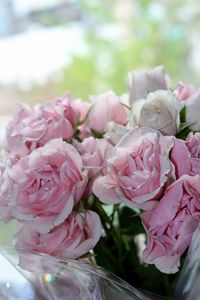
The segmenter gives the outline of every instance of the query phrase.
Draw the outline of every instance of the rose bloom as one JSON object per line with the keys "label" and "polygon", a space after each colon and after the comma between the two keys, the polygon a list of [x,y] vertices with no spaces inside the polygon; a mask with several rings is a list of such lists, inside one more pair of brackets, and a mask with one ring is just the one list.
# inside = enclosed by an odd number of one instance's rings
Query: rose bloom
{"label": "rose bloom", "polygon": [[106,129],[106,133],[104,134],[104,138],[112,145],[116,145],[119,140],[132,129],[126,126],[121,125],[111,121],[107,124]]}
{"label": "rose bloom", "polygon": [[101,175],[103,175],[103,169],[105,165],[106,158],[108,154],[112,147],[107,141],[106,139],[98,139],[93,137],[89,137],[84,139],[83,142],[80,143],[76,141],[75,140],[74,145],[78,152],[80,153],[83,164],[83,167],[87,170],[89,179],[87,187],[87,193],[86,191],[87,196],[91,195],[92,193],[92,189],[93,183],[96,178]]}
{"label": "rose bloom", "polygon": [[[81,198],[85,190],[87,182],[87,173],[82,171],[82,161],[80,155],[73,146],[62,141],[62,139],[53,139],[44,146],[32,151],[33,152],[20,160],[7,171],[8,189],[7,188],[8,200],[8,205],[10,208],[11,215],[20,221],[33,221],[40,232],[48,232],[53,227],[63,222],[71,212],[74,206]],[[0,199],[0,203],[5,200]]]}
{"label": "rose bloom", "polygon": [[129,91],[129,101],[131,106],[135,101],[136,101],[140,99],[145,99],[148,95],[150,92],[154,92],[158,90],[166,90],[168,87],[169,83],[169,79],[165,74],[164,70],[162,66],[157,66],[156,68],[147,70],[137,70],[129,73],[128,77]]}
{"label": "rose bloom", "polygon": [[198,92],[194,94],[189,98],[184,103],[186,107],[186,124],[194,131],[200,131],[200,120],[199,116],[200,106],[200,89]]}
{"label": "rose bloom", "polygon": [[169,152],[173,145],[173,141],[171,137],[164,137],[159,132],[152,129],[143,127],[131,131],[120,140],[109,154],[106,163],[105,175],[98,178],[94,183],[93,190],[95,194],[102,202],[110,204],[115,203],[123,203],[131,208],[141,208],[147,210],[152,208],[161,194],[165,185],[171,180],[172,170],[172,164],[168,158]]}
{"label": "rose bloom", "polygon": [[148,237],[146,248],[143,253],[143,260],[150,264],[155,264],[159,270],[165,273],[173,273],[177,272],[180,265],[180,258],[190,244],[193,234],[199,223],[200,219],[200,175],[192,176],[184,175],[170,186],[169,186],[164,195],[152,211],[143,213],[142,217],[143,223],[146,229]]}
{"label": "rose bloom", "polygon": [[84,101],[80,99],[77,99],[73,101],[73,103],[75,107],[78,111],[80,116],[80,121],[84,120],[86,118],[88,111],[90,107],[88,102],[84,102]]}
{"label": "rose bloom", "polygon": [[133,103],[132,110],[132,116],[130,116],[130,123],[132,127],[137,126],[144,126],[153,128],[160,131],[163,135],[174,135],[178,132],[180,120],[179,113],[182,107],[181,103],[176,98],[173,93],[169,91],[160,90],[155,92],[148,95],[146,99],[142,99],[137,101]]}
{"label": "rose bloom", "polygon": [[[70,258],[74,259],[80,257],[85,254],[93,248],[96,244],[101,236],[102,230],[100,219],[96,213],[92,211],[86,211],[82,213],[78,213],[73,211],[64,222],[59,225],[55,227],[47,233],[42,233],[38,232],[34,225],[30,222],[24,223],[19,231],[15,237],[15,245],[16,249],[27,251],[31,253],[43,253],[62,258]],[[23,260],[21,263],[23,264]]]}
{"label": "rose bloom", "polygon": [[88,126],[93,130],[97,132],[101,133],[105,132],[106,126],[109,121],[113,121],[119,124],[125,125],[126,124],[128,120],[128,116],[126,108],[122,105],[126,99],[125,95],[120,96],[122,97],[117,96],[112,92],[111,91],[104,94],[97,96],[92,96],[91,99],[92,103],[91,104],[92,107],[88,117]]}
{"label": "rose bloom", "polygon": [[74,145],[77,150],[81,156],[84,168],[86,168],[88,172],[88,177],[92,178],[98,174],[99,173],[100,173],[105,163],[105,160],[109,151],[112,147],[107,141],[106,139],[102,138],[103,139],[98,139],[93,137],[90,137],[86,138],[80,143],[76,141],[75,140]]}
{"label": "rose bloom", "polygon": [[174,139],[174,145],[171,152],[171,160],[175,166],[176,172],[177,177],[181,177],[183,174],[194,175],[200,174],[200,133],[196,133],[194,134],[191,132],[186,139],[187,140]]}
{"label": "rose bloom", "polygon": [[26,105],[20,105],[17,110],[12,120],[9,124],[7,128],[6,140],[5,144],[5,148],[8,153],[16,159],[18,159],[28,154],[33,150],[44,145],[50,140],[54,138],[58,138],[62,137],[64,140],[68,140],[72,137],[74,129],[78,120],[79,116],[79,112],[73,104],[71,99],[67,96],[62,98],[57,99],[51,102],[47,102],[40,104],[35,105],[32,109]]}
{"label": "rose bloom", "polygon": [[196,86],[180,83],[179,82],[178,89],[177,87],[175,94],[176,92],[176,96],[179,100],[184,101],[191,97],[192,95],[196,94],[199,90],[199,88],[195,87]]}
{"label": "rose bloom", "polygon": [[[76,127],[77,124],[80,117],[81,117],[81,113],[76,105],[74,99],[73,101],[69,94],[67,94],[62,97],[56,99],[52,101],[52,103],[59,112],[60,108],[63,112],[65,119],[69,121],[73,128]],[[40,110],[40,105],[42,104],[39,104],[39,108]]]}

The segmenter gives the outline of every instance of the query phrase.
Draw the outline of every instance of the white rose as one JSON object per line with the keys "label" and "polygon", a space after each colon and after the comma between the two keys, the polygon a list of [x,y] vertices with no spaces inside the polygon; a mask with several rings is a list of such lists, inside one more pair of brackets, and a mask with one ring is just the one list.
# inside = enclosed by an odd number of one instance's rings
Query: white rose
{"label": "white rose", "polygon": [[159,130],[162,134],[167,135],[175,135],[179,129],[180,119],[179,113],[183,105],[180,102],[171,91],[163,90],[159,90],[149,94],[147,98],[139,100],[133,103],[132,108],[132,114],[130,118],[130,123],[132,127],[139,126],[146,127],[150,127]]}
{"label": "white rose", "polygon": [[187,99],[184,103],[186,107],[186,122],[190,127],[192,130],[196,131],[200,131],[200,114],[199,116],[200,110],[200,92],[197,93],[193,95],[188,99]]}
{"label": "white rose", "polygon": [[107,124],[106,128],[106,132],[104,136],[112,145],[116,145],[122,137],[130,131],[130,128],[128,128],[112,121],[111,121]]}
{"label": "white rose", "polygon": [[167,90],[170,84],[170,80],[168,76],[165,73],[163,66],[157,66],[156,68],[147,70],[138,70],[130,72],[128,76],[129,94],[129,101],[131,106],[135,101],[136,101],[140,99],[145,99],[151,91],[152,92],[153,92],[157,90]]}

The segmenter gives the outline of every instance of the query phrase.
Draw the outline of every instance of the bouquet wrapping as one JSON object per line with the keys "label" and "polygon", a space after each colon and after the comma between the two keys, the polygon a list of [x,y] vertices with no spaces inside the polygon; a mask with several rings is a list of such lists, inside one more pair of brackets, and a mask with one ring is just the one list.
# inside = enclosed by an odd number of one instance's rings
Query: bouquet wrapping
{"label": "bouquet wrapping", "polygon": [[53,256],[34,254],[24,251],[20,251],[20,254],[26,259],[30,259],[34,261],[34,267],[31,272],[19,267],[17,263],[18,262],[17,255],[14,249],[10,247],[1,247],[0,256],[1,265],[7,270],[4,274],[4,276],[0,275],[0,299],[19,300],[46,300],[50,299],[69,300],[104,300],[108,299],[112,300],[133,299],[138,300],[165,299],[152,294],[142,293],[118,278],[101,268],[90,265],[80,261],[70,260],[72,259],[61,260]]}

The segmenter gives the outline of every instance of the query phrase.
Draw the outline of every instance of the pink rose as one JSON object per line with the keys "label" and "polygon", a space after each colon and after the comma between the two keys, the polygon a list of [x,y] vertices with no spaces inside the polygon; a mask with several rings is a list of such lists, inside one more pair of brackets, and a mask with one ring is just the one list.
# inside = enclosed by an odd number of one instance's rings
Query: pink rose
{"label": "pink rose", "polygon": [[71,212],[74,206],[81,198],[85,190],[87,182],[87,176],[82,170],[82,163],[80,155],[73,146],[62,141],[62,139],[53,139],[44,146],[32,151],[33,152],[20,160],[7,171],[8,175],[7,180],[9,184],[9,204],[8,202],[12,216],[21,221],[34,221],[38,231],[43,232],[47,232],[52,228],[63,222]]}
{"label": "pink rose", "polygon": [[178,99],[183,101],[186,100],[199,91],[199,88],[195,87],[196,86],[181,83],[180,82],[176,91],[176,96]]}
{"label": "pink rose", "polygon": [[[96,213],[92,211],[87,211],[80,213],[72,212],[65,221],[61,224],[55,227],[47,233],[39,233],[32,222],[24,223],[15,238],[15,245],[16,249],[27,251],[31,253],[43,253],[62,258],[77,258],[85,254],[89,251],[95,246],[99,239],[101,235],[102,229],[100,219]],[[23,264],[23,260],[21,263]]]}
{"label": "pink rose", "polygon": [[54,107],[59,110],[59,109],[63,110],[64,115],[65,119],[69,121],[73,128],[77,126],[78,120],[80,119],[81,115],[81,114],[75,103],[76,102],[71,99],[70,95],[68,95],[68,94],[64,96],[56,99],[51,103],[56,106]]}
{"label": "pink rose", "polygon": [[160,271],[167,273],[173,273],[177,272],[180,265],[180,257],[185,251],[190,244],[192,236],[200,221],[200,175],[192,176],[184,175],[170,186],[169,186],[164,195],[152,211],[143,213],[142,219],[147,231],[148,239],[146,248],[143,253],[143,257],[144,261],[150,264],[155,264]]}
{"label": "pink rose", "polygon": [[112,92],[107,92],[107,93],[97,96],[95,96],[91,97],[92,103],[92,108],[89,114],[88,120],[88,124],[91,129],[93,130],[101,133],[105,132],[106,126],[109,121],[113,121],[119,124],[125,125],[127,123],[128,119],[128,115],[126,109],[122,104],[124,100],[124,96],[119,97],[117,96]]}
{"label": "pink rose", "polygon": [[96,178],[101,175],[103,175],[103,170],[108,152],[111,150],[112,146],[104,139],[97,139],[93,137],[88,137],[90,138],[85,138],[82,143],[75,142],[74,145],[77,150],[80,154],[83,162],[83,167],[88,171],[89,183],[88,181],[87,191],[87,195],[93,194],[92,193],[92,189],[93,183]]}
{"label": "pink rose", "polygon": [[93,137],[89,137],[82,140],[84,141],[80,143],[76,141],[75,141],[74,145],[77,150],[80,154],[83,162],[83,167],[86,168],[88,172],[88,176],[91,178],[95,176],[99,173],[100,173],[105,163],[105,161],[108,151],[111,150],[112,146],[108,143],[106,139],[98,139]]}
{"label": "pink rose", "polygon": [[73,101],[74,106],[75,106],[79,113],[80,117],[80,121],[84,120],[85,119],[90,107],[89,104],[90,103],[85,102],[80,99],[77,99]]}
{"label": "pink rose", "polygon": [[147,210],[152,208],[162,192],[164,186],[168,183],[171,178],[172,168],[172,164],[168,158],[169,152],[173,145],[172,137],[164,137],[157,131],[149,128],[141,127],[133,130],[128,133],[118,142],[109,155],[106,162],[107,170],[104,171],[106,175],[98,178],[94,183],[93,190],[95,194],[102,202],[110,204],[113,203],[123,203],[132,208],[141,208]]}
{"label": "pink rose", "polygon": [[190,133],[185,141],[179,139],[175,139],[174,141],[174,145],[171,152],[171,160],[175,166],[176,172],[177,177],[181,177],[184,174],[193,175],[200,174],[200,133],[195,133],[197,134]]}
{"label": "pink rose", "polygon": [[35,149],[44,145],[50,140],[54,138],[58,138],[62,137],[64,140],[68,140],[73,136],[74,127],[77,123],[79,114],[73,105],[69,97],[65,97],[53,101],[35,105],[32,109],[29,107],[20,105],[17,110],[13,119],[9,124],[7,130],[5,149],[10,154],[16,159],[18,159],[28,154]]}

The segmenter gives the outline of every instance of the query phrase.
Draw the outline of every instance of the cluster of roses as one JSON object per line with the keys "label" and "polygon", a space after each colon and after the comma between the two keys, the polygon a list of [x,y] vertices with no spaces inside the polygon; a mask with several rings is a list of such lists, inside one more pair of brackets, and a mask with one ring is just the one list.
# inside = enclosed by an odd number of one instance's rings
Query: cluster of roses
{"label": "cluster of roses", "polygon": [[32,108],[24,105],[18,107],[14,117],[8,125],[6,135],[5,146],[5,161],[2,166],[0,200],[0,218],[4,221],[8,221],[14,218],[21,222],[20,229],[15,238],[15,246],[19,249],[30,251],[32,253],[46,253],[57,256],[58,255],[69,258],[76,258],[82,256],[94,247],[101,235],[101,223],[99,217],[95,212],[88,210],[81,211],[77,207],[82,200],[86,191],[88,184],[89,178],[87,170],[83,166],[83,161],[81,156],[72,144],[72,139],[80,118],[79,105],[79,101],[73,102],[68,95],[64,97],[47,103],[36,105]]}
{"label": "cluster of roses", "polygon": [[37,104],[32,108],[26,105],[18,105],[14,116],[9,122],[6,129],[6,134],[3,145],[4,151],[4,160],[1,166],[0,209],[0,219],[6,222],[12,219],[17,219],[20,223],[20,228],[15,237],[15,245],[17,249],[29,251],[31,253],[45,253],[64,258],[78,258],[85,254],[95,246],[102,233],[102,227],[98,214],[88,209],[84,202],[92,192],[92,183],[97,175],[100,174],[104,160],[105,154],[111,146],[106,140],[89,137],[93,130],[103,130],[98,124],[99,116],[97,116],[99,109],[98,105],[102,106],[102,97],[105,103],[110,103],[112,110],[107,112],[107,107],[103,107],[105,117],[123,124],[127,123],[127,114],[120,102],[120,98],[111,92],[91,100],[95,105],[89,115],[89,105],[78,99],[73,101],[69,95],[47,102]]}
{"label": "cluster of roses", "polygon": [[[134,209],[140,209],[142,221],[147,233],[147,244],[143,254],[143,260],[148,263],[154,263],[162,272],[173,273],[178,270],[181,256],[190,244],[192,236],[200,221],[200,132],[200,121],[197,108],[200,104],[200,90],[194,87],[180,83],[174,91],[170,90],[169,80],[161,66],[152,70],[131,72],[129,76],[129,94],[118,97],[112,91],[92,98],[86,103],[80,100],[73,100],[68,96],[45,103],[38,104],[31,108],[24,105],[19,107],[7,128],[4,147],[5,158],[1,168],[0,209],[0,220],[8,221],[14,218],[20,221],[20,228],[15,239],[15,246],[19,249],[23,249],[36,253],[40,252],[62,257],[75,258],[82,256],[94,247],[102,233],[100,218],[94,211],[88,210],[89,206],[88,198],[93,194],[102,202],[108,204],[122,204]],[[184,141],[174,136],[181,131],[180,114],[185,111],[185,125],[190,127],[192,131]]]}

